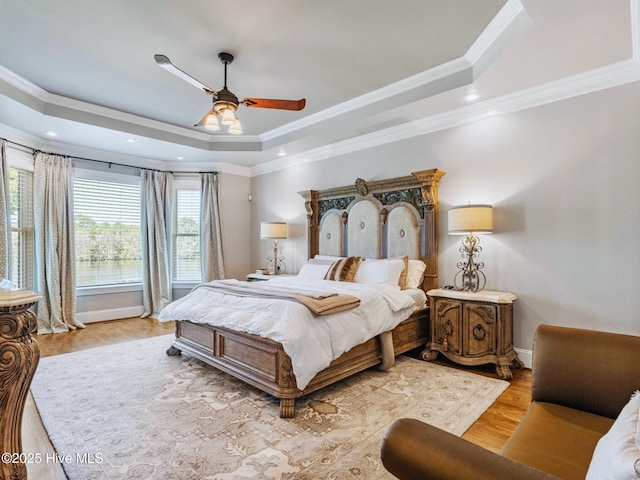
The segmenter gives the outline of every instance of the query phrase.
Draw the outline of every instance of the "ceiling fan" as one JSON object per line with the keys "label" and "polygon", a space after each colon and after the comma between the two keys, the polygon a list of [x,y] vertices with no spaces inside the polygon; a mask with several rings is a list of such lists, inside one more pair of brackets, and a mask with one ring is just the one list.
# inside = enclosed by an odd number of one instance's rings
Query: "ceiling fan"
{"label": "ceiling fan", "polygon": [[294,100],[287,100],[252,98],[245,98],[241,100],[227,88],[227,66],[235,59],[231,53],[222,52],[217,55],[224,67],[224,87],[218,91],[212,89],[173,65],[167,56],[160,54],[154,56],[156,63],[161,67],[205,92],[213,96],[213,106],[202,119],[194,126],[203,127],[212,131],[220,130],[220,124],[229,126],[228,132],[234,134],[242,134],[241,124],[235,115],[238,106],[242,105],[253,108],[264,108],[299,111],[305,107],[306,99]]}

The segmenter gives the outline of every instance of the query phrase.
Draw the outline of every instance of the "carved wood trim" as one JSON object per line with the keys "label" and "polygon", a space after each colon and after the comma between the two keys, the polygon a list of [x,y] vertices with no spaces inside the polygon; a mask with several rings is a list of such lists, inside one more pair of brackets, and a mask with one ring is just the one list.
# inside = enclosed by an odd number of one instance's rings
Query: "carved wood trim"
{"label": "carved wood trim", "polygon": [[369,181],[359,178],[351,185],[322,190],[311,190],[298,192],[305,200],[308,222],[308,259],[319,253],[319,224],[322,217],[328,210],[348,211],[355,202],[365,199],[371,199],[385,207],[381,214],[383,227],[387,221],[384,211],[388,211],[390,206],[402,202],[412,205],[417,211],[422,221],[422,253],[421,258],[427,266],[424,275],[422,287],[425,291],[438,287],[437,261],[438,251],[438,183],[445,173],[437,168],[414,172],[408,176],[379,180]]}
{"label": "carved wood trim", "polygon": [[[22,452],[22,419],[27,395],[40,358],[39,346],[31,334],[37,327],[37,317],[29,308],[41,298],[31,292],[19,291],[3,291],[0,296],[0,452],[15,454],[19,460]],[[19,462],[4,462],[0,463],[0,479],[22,480],[27,478],[26,464]]]}
{"label": "carved wood trim", "polygon": [[[280,399],[281,403],[280,414],[285,417],[293,417],[295,408],[295,399],[324,387],[379,363],[382,355],[377,337],[355,347],[333,361],[326,369],[319,372],[302,392],[297,388],[290,357],[285,352],[281,343],[252,334],[240,332],[223,327],[180,321],[176,321],[176,337],[170,353],[182,351],[226,372]],[[235,350],[236,359],[231,356],[217,356],[208,341],[204,345],[201,339],[209,337],[211,332],[219,331],[250,348],[263,347],[275,362],[276,368],[275,379],[268,379],[243,362],[243,350]],[[428,337],[429,321],[425,308],[414,312],[410,318],[400,323],[393,331],[393,339],[395,354],[401,354],[426,343]],[[183,335],[188,330],[180,328],[182,323],[190,323],[187,336]]]}

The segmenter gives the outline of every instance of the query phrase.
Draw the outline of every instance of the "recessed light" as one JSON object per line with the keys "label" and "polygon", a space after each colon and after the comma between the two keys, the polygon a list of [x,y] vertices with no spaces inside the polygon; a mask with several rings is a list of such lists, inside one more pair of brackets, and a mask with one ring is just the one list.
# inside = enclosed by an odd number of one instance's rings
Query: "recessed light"
{"label": "recessed light", "polygon": [[474,92],[471,92],[467,94],[462,98],[466,101],[470,101],[468,102],[474,101],[480,98],[480,96],[478,93]]}
{"label": "recessed light", "polygon": [[278,152],[278,156],[282,156],[280,157],[286,156],[286,151],[282,150]]}
{"label": "recessed light", "polygon": [[52,131],[48,131],[47,133],[46,131],[46,135],[50,137],[57,137],[58,135],[58,134]]}
{"label": "recessed light", "polygon": [[175,158],[177,158],[177,160],[184,160],[184,157],[179,156]]}
{"label": "recessed light", "polygon": [[136,141],[136,139],[132,138],[127,138],[125,141],[129,143],[135,143]]}

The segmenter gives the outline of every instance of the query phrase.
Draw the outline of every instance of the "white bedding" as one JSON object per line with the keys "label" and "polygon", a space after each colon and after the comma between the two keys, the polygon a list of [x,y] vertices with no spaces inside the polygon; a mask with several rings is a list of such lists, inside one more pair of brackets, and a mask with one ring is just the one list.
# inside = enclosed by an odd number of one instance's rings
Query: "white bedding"
{"label": "white bedding", "polygon": [[[192,322],[222,326],[268,338],[281,343],[285,352],[290,356],[298,388],[302,390],[317,373],[328,366],[330,362],[355,346],[381,333],[392,329],[415,310],[416,304],[412,297],[395,286],[318,280],[301,281],[295,277],[278,277],[268,281],[280,285],[290,285],[294,288],[305,287],[327,292],[342,293],[359,297],[362,303],[357,308],[331,315],[316,317],[303,305],[287,300],[270,300],[241,297],[218,293],[205,288],[196,288],[186,296],[169,304],[160,314],[159,321],[188,320]],[[238,280],[223,280],[222,282],[233,283]]]}

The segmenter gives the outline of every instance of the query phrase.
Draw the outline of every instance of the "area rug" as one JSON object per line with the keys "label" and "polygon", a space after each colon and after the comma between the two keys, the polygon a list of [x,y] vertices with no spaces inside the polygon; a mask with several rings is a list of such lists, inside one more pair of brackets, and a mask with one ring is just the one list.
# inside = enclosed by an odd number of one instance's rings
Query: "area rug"
{"label": "area rug", "polygon": [[70,480],[161,479],[186,480],[292,479],[301,480],[384,479],[393,478],[382,466],[379,453],[383,434],[395,418],[414,417],[460,436],[483,413],[508,386],[507,382],[402,356],[398,357],[396,367],[385,373],[373,368],[296,401],[296,418],[280,419],[277,400],[191,357],[167,357],[165,351],[174,336],[168,335],[42,358],[32,385],[32,392],[45,427],[59,455],[51,461],[61,462]]}

